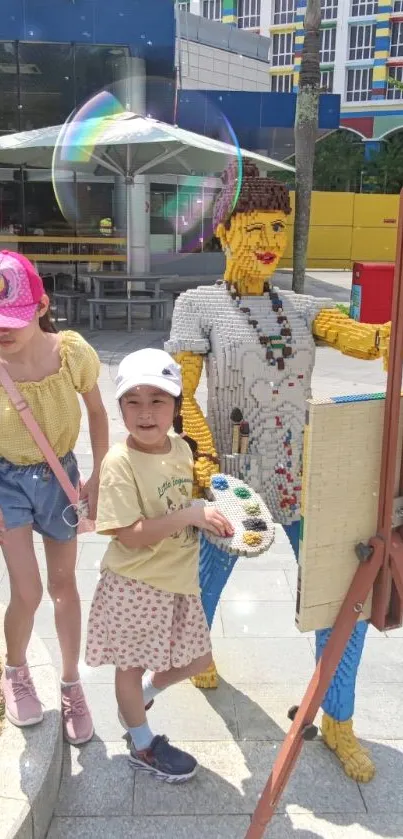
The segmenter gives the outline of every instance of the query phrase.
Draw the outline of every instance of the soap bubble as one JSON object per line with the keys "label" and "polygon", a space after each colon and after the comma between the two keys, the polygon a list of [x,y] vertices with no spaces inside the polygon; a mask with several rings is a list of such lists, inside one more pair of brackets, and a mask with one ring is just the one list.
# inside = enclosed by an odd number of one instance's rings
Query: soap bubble
{"label": "soap bubble", "polygon": [[[151,189],[149,206],[150,216],[151,250],[161,264],[172,259],[172,254],[183,255],[204,250],[220,250],[213,231],[213,204],[221,183],[222,170],[233,160],[233,206],[238,198],[242,180],[242,159],[237,137],[227,117],[209,94],[201,91],[175,91],[166,79],[147,78],[146,122],[130,108],[130,79],[121,81],[118,95],[115,88],[101,90],[77,108],[60,130],[53,154],[52,179],[55,196],[63,217],[76,232],[83,236],[104,234],[125,237],[127,230],[127,193],[138,170],[150,175]],[[159,119],[166,121],[172,131],[172,119],[176,119],[181,128],[198,133],[227,144],[229,153],[220,159],[213,171],[190,170],[180,155],[172,156],[172,170],[168,159],[162,167],[157,164],[150,170],[152,142],[147,149],[134,142],[116,144],[108,141],[115,132],[128,120],[145,144],[151,124],[157,125]],[[159,143],[155,156],[159,159],[160,147]]]}

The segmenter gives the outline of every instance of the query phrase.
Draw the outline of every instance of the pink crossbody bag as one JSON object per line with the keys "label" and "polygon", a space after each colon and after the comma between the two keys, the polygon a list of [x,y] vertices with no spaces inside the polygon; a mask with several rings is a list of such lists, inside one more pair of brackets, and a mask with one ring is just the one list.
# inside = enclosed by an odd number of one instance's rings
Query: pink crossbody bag
{"label": "pink crossbody bag", "polygon": [[45,436],[40,428],[28,406],[12,379],[0,363],[0,381],[21,418],[54,474],[72,506],[76,509],[79,518],[77,529],[78,534],[95,530],[95,523],[88,518],[88,507],[86,503],[79,500],[79,491],[73,485]]}

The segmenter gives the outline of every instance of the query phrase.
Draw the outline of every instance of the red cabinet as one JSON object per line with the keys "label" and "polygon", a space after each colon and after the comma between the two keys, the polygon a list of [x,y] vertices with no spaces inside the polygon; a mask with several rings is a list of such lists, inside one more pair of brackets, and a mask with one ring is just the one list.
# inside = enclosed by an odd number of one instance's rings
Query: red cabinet
{"label": "red cabinet", "polygon": [[391,320],[394,267],[394,263],[372,263],[356,262],[353,266],[353,272],[350,305],[350,317],[358,321],[368,323],[385,323]]}

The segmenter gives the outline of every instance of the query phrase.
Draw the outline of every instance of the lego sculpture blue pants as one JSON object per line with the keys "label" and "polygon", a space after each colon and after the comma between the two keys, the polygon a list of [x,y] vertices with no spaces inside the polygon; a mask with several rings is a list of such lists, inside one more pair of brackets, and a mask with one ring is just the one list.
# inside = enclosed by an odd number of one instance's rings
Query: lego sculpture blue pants
{"label": "lego sculpture blue pants", "polygon": [[[356,678],[368,626],[367,622],[361,621],[356,626],[352,633],[322,705],[323,710],[334,719],[342,722],[352,718],[354,710]],[[201,597],[208,624],[211,628],[217,606],[222,592],[229,578],[238,557],[231,555],[215,546],[202,535],[201,539],[200,560],[200,577]],[[299,546],[299,521],[284,528],[289,539],[295,555],[298,560]],[[316,632],[316,660],[320,658],[331,632],[330,628]]]}

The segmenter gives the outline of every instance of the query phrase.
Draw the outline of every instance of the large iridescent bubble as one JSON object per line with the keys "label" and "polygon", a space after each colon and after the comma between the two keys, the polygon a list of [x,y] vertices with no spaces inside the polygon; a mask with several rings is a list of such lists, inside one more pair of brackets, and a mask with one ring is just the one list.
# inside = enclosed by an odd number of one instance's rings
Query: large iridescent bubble
{"label": "large iridescent bubble", "polygon": [[[111,126],[120,121],[131,120],[134,126],[136,114],[130,111],[130,102],[123,104],[112,90],[105,89],[99,92],[76,110],[61,128],[53,154],[52,178],[55,196],[61,213],[70,226],[83,236],[91,235],[91,230],[98,235],[104,216],[110,217],[112,229],[119,235],[126,236],[126,214],[123,207],[132,178],[136,173],[138,155],[135,141],[128,152],[124,144],[107,146],[105,139]],[[229,154],[222,156],[212,172],[189,171],[172,158],[172,177],[164,167],[164,177],[159,174],[157,165],[150,170],[151,192],[150,206],[151,252],[157,254],[160,266],[174,253],[183,254],[218,248],[213,229],[213,204],[220,185],[220,175],[230,161],[234,160],[233,206],[238,198],[242,179],[242,158],[236,134],[216,100],[204,91],[178,91],[176,114],[180,127],[200,133],[227,144]],[[151,121],[169,117],[170,109],[167,105],[166,80],[147,79],[147,89],[153,93],[148,98],[146,115]],[[126,88],[131,88],[129,79]]]}
{"label": "large iridescent bubble", "polygon": [[[85,183],[85,169],[88,164],[88,177],[94,173],[89,170],[96,167],[95,155],[97,147],[107,127],[113,121],[121,118],[125,113],[123,106],[114,94],[106,90],[102,90],[74,111],[61,129],[54,150],[52,164],[52,180],[54,192],[60,211],[66,220],[73,228],[77,228],[84,219],[83,209],[80,205],[78,190],[78,176],[82,176],[81,180]],[[92,162],[94,167],[89,167]]]}

